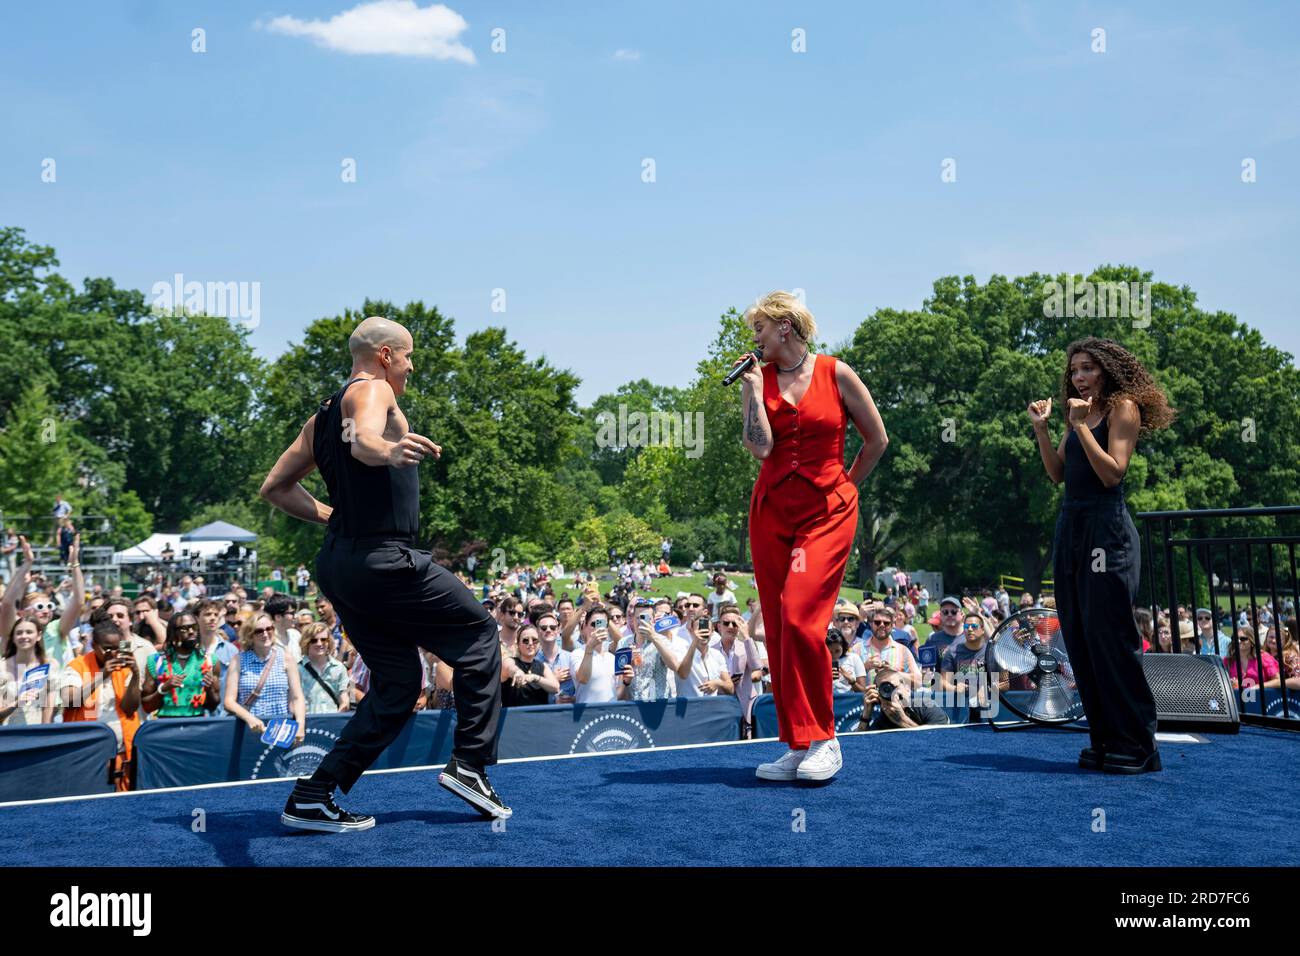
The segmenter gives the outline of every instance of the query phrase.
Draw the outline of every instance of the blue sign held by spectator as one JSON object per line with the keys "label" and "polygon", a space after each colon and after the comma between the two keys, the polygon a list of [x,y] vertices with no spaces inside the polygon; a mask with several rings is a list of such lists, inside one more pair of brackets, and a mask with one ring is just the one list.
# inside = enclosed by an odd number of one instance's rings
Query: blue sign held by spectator
{"label": "blue sign held by spectator", "polygon": [[295,720],[288,718],[272,718],[267,723],[261,738],[262,743],[287,749],[293,747],[293,741],[297,733],[298,725]]}
{"label": "blue sign held by spectator", "polygon": [[680,624],[680,620],[675,615],[667,615],[654,622],[654,628],[657,633],[663,633],[677,628]]}
{"label": "blue sign held by spectator", "polygon": [[47,682],[50,669],[50,664],[42,664],[30,668],[25,671],[23,679],[18,691],[19,695],[29,691],[42,689]]}

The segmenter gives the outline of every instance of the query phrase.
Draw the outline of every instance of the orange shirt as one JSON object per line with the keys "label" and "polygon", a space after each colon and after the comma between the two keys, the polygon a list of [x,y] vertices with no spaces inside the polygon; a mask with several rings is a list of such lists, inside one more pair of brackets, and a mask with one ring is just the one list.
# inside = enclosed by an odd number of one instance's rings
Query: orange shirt
{"label": "orange shirt", "polygon": [[[121,705],[131,673],[130,668],[119,668],[113,672],[110,679],[116,696],[115,705],[121,728],[125,760],[131,760],[133,738],[141,723],[141,719],[138,708],[134,715],[127,716]],[[97,721],[99,717],[99,694],[102,689],[97,689],[82,702],[82,706],[65,707],[62,712],[64,722],[85,721]],[[75,658],[67,665],[67,670],[76,672],[84,685],[85,679],[98,673],[101,669],[93,651]]]}

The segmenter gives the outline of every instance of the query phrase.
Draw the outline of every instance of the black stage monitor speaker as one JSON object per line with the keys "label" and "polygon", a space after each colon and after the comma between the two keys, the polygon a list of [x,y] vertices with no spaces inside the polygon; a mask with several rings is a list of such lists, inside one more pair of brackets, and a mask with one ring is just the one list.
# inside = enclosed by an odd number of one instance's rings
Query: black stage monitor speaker
{"label": "black stage monitor speaker", "polygon": [[1144,672],[1155,699],[1159,731],[1185,730],[1235,734],[1239,731],[1240,721],[1235,694],[1222,660],[1213,656],[1166,653],[1144,653],[1142,657]]}

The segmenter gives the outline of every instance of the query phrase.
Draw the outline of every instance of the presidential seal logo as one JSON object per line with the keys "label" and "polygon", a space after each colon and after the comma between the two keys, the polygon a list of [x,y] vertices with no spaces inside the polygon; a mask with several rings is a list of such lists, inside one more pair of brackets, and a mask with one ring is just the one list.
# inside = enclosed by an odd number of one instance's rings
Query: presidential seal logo
{"label": "presidential seal logo", "polygon": [[863,711],[863,704],[858,704],[849,710],[837,723],[836,729],[838,733],[855,732],[856,728]]}
{"label": "presidential seal logo", "polygon": [[[1287,717],[1286,709],[1282,695],[1278,693],[1268,701],[1265,709],[1267,716],[1278,717]],[[1285,703],[1289,704],[1289,719],[1300,719],[1300,695],[1293,695]]]}
{"label": "presidential seal logo", "polygon": [[337,735],[323,729],[308,727],[303,744],[288,750],[273,746],[267,746],[255,761],[250,779],[259,779],[289,777],[309,777],[318,767],[337,739]]}
{"label": "presidential seal logo", "polygon": [[570,748],[569,754],[619,751],[641,749],[655,746],[649,730],[636,717],[621,713],[610,713],[587,722],[577,733]]}

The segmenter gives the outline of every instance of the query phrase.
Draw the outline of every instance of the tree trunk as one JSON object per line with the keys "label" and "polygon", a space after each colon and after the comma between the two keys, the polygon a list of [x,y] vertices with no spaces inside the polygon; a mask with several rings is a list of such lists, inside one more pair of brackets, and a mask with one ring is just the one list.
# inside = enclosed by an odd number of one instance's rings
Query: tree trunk
{"label": "tree trunk", "polygon": [[1043,574],[1047,566],[1048,556],[1037,544],[1025,543],[1021,548],[1020,553],[1023,582],[1023,589],[1034,595],[1036,604],[1041,604],[1041,593]]}

